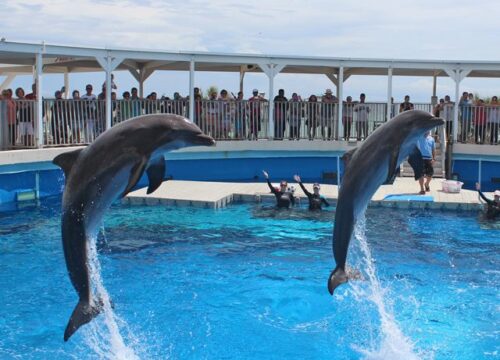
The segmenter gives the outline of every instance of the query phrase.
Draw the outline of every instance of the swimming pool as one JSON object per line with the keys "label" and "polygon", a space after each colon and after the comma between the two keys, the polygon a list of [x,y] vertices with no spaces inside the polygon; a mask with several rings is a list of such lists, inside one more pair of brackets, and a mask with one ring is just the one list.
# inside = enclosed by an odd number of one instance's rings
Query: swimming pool
{"label": "swimming pool", "polygon": [[[63,332],[77,299],[66,272],[60,237],[59,202],[53,198],[36,207],[0,213],[0,358],[49,359],[107,358],[111,352],[123,357],[189,359],[387,359],[394,358],[477,359],[498,359],[500,352],[499,317],[499,256],[500,231],[478,223],[475,214],[418,210],[369,209],[366,218],[368,248],[361,235],[351,243],[349,264],[363,271],[365,280],[352,282],[338,288],[333,298],[327,293],[326,282],[333,264],[331,249],[333,210],[316,217],[303,210],[279,212],[261,205],[236,205],[220,210],[150,206],[114,206],[105,216],[105,239],[99,254],[104,284],[114,304],[114,316],[120,335],[108,330],[108,319],[102,315],[76,333],[67,344],[63,342]],[[123,338],[126,349],[116,345],[116,336]],[[370,280],[370,269],[377,276]]]}

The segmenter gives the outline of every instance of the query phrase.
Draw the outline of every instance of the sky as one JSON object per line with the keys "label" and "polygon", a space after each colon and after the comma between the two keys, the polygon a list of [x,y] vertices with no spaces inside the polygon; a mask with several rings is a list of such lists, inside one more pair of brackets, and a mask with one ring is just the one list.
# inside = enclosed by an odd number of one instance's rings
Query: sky
{"label": "sky", "polygon": [[[193,0],[174,1],[82,0],[31,0],[27,2],[16,0],[3,0],[0,9],[2,24],[0,35],[8,41],[14,41],[97,47],[143,49],[157,49],[175,51],[207,51],[231,53],[400,59],[475,60],[500,61],[500,5],[497,0],[464,1],[460,0],[355,1],[321,0],[306,1],[288,0],[267,1]],[[325,75],[302,75],[280,74],[275,79],[275,89],[284,88],[288,96],[295,91],[305,98],[312,94],[321,94],[328,88],[336,88]],[[386,101],[387,78],[382,76],[353,76],[344,83],[344,94],[357,98],[361,92],[366,92],[368,101]],[[145,84],[145,94],[155,90],[159,95],[171,96],[175,90],[184,95],[188,95],[188,72],[154,72]],[[408,93],[414,102],[429,102],[432,90],[432,78],[416,77],[394,77],[393,92],[396,102]],[[197,72],[194,84],[204,89],[213,85],[237,93],[239,86],[239,74],[211,73]],[[474,92],[482,96],[500,95],[500,79],[464,79],[461,90]],[[104,73],[70,74],[70,88],[83,91],[86,83],[93,83],[96,90],[104,80]],[[244,93],[249,97],[254,87],[265,93],[268,89],[268,80],[264,74],[246,74]],[[44,79],[44,95],[49,96],[63,85],[63,75],[46,75]],[[138,84],[128,72],[115,72],[118,94]],[[438,79],[437,96],[454,95],[454,84],[449,78]],[[21,86],[29,90],[32,80],[31,76],[17,77],[10,87]]]}

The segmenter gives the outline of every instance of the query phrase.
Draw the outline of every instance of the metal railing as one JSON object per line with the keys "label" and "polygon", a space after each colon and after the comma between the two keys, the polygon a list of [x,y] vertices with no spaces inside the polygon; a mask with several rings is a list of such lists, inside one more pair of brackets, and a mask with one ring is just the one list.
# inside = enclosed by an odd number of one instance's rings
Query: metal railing
{"label": "metal railing", "polygon": [[[274,122],[274,140],[290,139],[362,141],[386,120],[387,112],[387,103],[343,103],[341,125],[338,120],[338,103],[300,101],[274,102],[273,118]],[[206,133],[218,140],[249,140],[269,138],[269,102],[258,100],[204,100],[195,102],[192,120]],[[90,143],[105,130],[105,100],[82,100],[44,99],[42,105],[44,146],[60,146]],[[37,131],[36,100],[1,100],[0,105],[0,149],[35,147],[35,135]],[[460,106],[458,141],[479,144],[498,144],[500,121],[500,106]],[[112,126],[139,115],[161,113],[175,113],[189,118],[189,103],[185,100],[112,100]],[[453,133],[452,129],[454,110],[454,104],[448,104],[432,109],[431,104],[417,103],[414,108],[430,112],[438,111],[440,116],[446,121],[445,131],[448,141]],[[399,113],[400,104],[392,104],[390,111],[391,117]]]}

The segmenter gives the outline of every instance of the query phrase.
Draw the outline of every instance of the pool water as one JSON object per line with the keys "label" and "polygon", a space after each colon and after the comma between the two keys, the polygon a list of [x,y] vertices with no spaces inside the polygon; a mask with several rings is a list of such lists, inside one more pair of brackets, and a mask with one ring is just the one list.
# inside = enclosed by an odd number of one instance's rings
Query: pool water
{"label": "pool water", "polygon": [[[340,286],[332,298],[327,291],[327,278],[334,264],[331,247],[334,209],[313,216],[305,210],[277,211],[264,205],[233,205],[221,210],[151,206],[113,206],[105,217],[104,235],[99,240],[100,275],[114,306],[111,316],[117,328],[109,330],[109,316],[102,315],[76,332],[67,343],[63,343],[63,332],[78,298],[66,273],[60,235],[60,203],[55,199],[35,207],[0,213],[0,359],[96,359],[100,358],[183,359],[388,359],[414,358],[435,359],[498,359],[500,355],[499,247],[500,231],[490,224],[480,222],[474,213],[415,210],[369,209],[366,215],[366,241],[361,227],[352,243],[348,260],[351,266],[362,271],[363,279]],[[117,336],[122,344],[116,345]]]}

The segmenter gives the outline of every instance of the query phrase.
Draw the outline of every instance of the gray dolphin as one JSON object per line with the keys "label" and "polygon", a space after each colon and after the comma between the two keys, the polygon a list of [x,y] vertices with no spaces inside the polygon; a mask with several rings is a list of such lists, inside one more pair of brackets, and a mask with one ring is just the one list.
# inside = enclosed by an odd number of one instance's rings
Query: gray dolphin
{"label": "gray dolphin", "polygon": [[102,221],[103,214],[115,200],[124,196],[134,187],[145,171],[149,181],[148,193],[155,191],[163,182],[165,170],[164,152],[187,146],[210,146],[216,144],[212,138],[204,134],[195,124],[180,116],[169,114],[159,114],[136,117],[115,126],[101,134],[95,141],[86,148],[64,153],[54,158],[53,162],[64,170],[66,181],[62,203],[62,239],[66,264],[70,279],[79,296],[79,301],[72,314],[65,330],[64,337],[65,342],[81,326],[91,321],[102,309],[102,301],[92,296],[87,259],[87,243],[91,237],[95,236]]}
{"label": "gray dolphin", "polygon": [[345,272],[345,267],[348,248],[356,220],[365,210],[368,203],[381,184],[393,182],[398,167],[402,161],[415,151],[418,138],[435,127],[444,124],[443,120],[435,117],[424,111],[413,110],[402,113],[381,126],[370,135],[360,146],[344,154],[345,169],[338,197],[333,235],[333,251],[336,267],[331,273],[328,280],[328,289],[332,296],[336,287],[348,281],[348,277]]}

